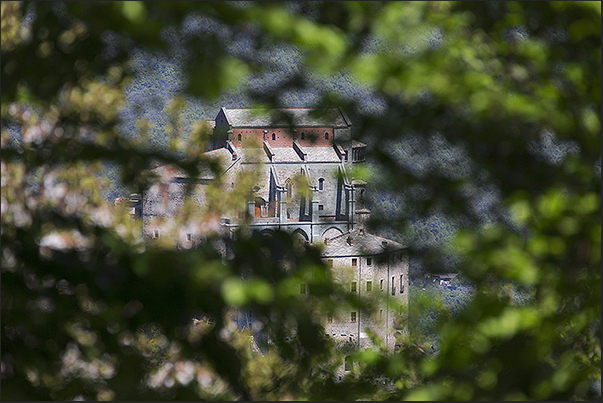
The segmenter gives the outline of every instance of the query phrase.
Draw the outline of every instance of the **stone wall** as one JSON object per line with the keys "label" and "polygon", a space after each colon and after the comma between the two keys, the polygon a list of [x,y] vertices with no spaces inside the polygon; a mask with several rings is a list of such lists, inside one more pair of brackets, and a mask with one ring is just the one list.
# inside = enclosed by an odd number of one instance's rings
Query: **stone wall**
{"label": "stone wall", "polygon": [[[408,257],[405,251],[396,251],[385,254],[375,255],[334,257],[326,259],[328,265],[332,265],[334,279],[352,292],[354,287],[359,296],[378,301],[378,309],[370,314],[356,312],[350,308],[342,308],[338,311],[332,313],[332,322],[330,316],[325,319],[325,333],[341,343],[349,343],[353,341],[357,347],[364,348],[371,345],[367,332],[367,328],[378,335],[392,352],[396,343],[395,331],[406,332],[404,324],[405,310],[394,309],[395,304],[404,307],[408,307]],[[402,280],[402,293],[400,286]]]}
{"label": "stone wall", "polygon": [[236,147],[241,147],[247,145],[260,145],[265,139],[273,147],[290,147],[295,139],[302,146],[327,146],[333,144],[333,129],[328,127],[310,128],[296,128],[293,134],[289,128],[233,128],[231,134],[228,134],[228,139],[231,140]]}

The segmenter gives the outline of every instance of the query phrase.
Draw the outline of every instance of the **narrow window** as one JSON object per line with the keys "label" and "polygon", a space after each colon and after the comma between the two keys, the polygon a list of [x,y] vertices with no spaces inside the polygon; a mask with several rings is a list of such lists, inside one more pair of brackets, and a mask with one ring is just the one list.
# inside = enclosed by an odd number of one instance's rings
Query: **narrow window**
{"label": "narrow window", "polygon": [[328,266],[332,268],[333,266],[333,259],[328,259]]}
{"label": "narrow window", "polygon": [[344,371],[351,371],[353,368],[353,362],[351,356],[346,356],[345,358]]}
{"label": "narrow window", "polygon": [[318,205],[318,209],[319,211],[323,211],[324,209],[324,205]]}
{"label": "narrow window", "polygon": [[357,282],[351,282],[351,292],[357,292]]}
{"label": "narrow window", "polygon": [[392,288],[392,295],[395,295],[395,277],[392,277],[392,282],[391,280]]}
{"label": "narrow window", "polygon": [[373,265],[372,264],[372,258],[367,258],[367,263],[366,261],[367,266]]}
{"label": "narrow window", "polygon": [[238,140],[239,142],[243,139],[242,138],[241,134],[238,134]]}
{"label": "narrow window", "polygon": [[305,283],[301,283],[300,286],[300,294],[306,294],[307,288],[307,287]]}
{"label": "narrow window", "polygon": [[328,312],[327,315],[327,322],[329,323],[333,323],[333,316],[332,312]]}
{"label": "narrow window", "polygon": [[159,232],[160,231],[156,230],[154,232],[154,238],[158,238],[159,236]]}
{"label": "narrow window", "polygon": [[402,275],[404,274],[400,275],[400,294],[403,294],[404,292],[404,275]]}
{"label": "narrow window", "polygon": [[366,286],[366,290],[367,292],[371,292],[372,290],[372,281],[367,281]]}
{"label": "narrow window", "polygon": [[383,289],[384,280],[382,278],[380,281],[380,290],[384,290]]}
{"label": "narrow window", "polygon": [[192,237],[193,236],[189,233],[186,234],[187,240],[187,241],[191,241]]}
{"label": "narrow window", "polygon": [[384,310],[380,309],[379,314],[379,319],[382,319],[383,317],[383,311]]}
{"label": "narrow window", "polygon": [[305,140],[305,134],[303,131],[301,134],[301,140]]}
{"label": "narrow window", "polygon": [[325,179],[321,178],[319,180],[319,190],[323,190],[324,184],[324,180]]}
{"label": "narrow window", "polygon": [[328,132],[325,132],[325,139],[328,140],[329,139],[329,135]]}
{"label": "narrow window", "polygon": [[273,141],[277,138],[276,137],[275,133],[272,133],[272,139]]}
{"label": "narrow window", "polygon": [[352,266],[356,267],[357,265],[357,260],[358,259],[354,258],[352,260]]}
{"label": "narrow window", "polygon": [[356,323],[356,312],[354,311],[355,312],[351,312],[351,321],[352,323]]}

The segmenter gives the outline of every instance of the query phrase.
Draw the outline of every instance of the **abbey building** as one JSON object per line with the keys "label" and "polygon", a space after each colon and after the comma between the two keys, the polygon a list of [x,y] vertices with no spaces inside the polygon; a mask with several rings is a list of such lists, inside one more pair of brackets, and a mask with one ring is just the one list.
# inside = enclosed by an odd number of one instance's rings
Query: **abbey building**
{"label": "abbey building", "polygon": [[[351,291],[364,295],[382,292],[384,302],[377,311],[368,315],[358,312],[333,312],[324,317],[325,330],[329,336],[361,347],[370,345],[366,329],[377,333],[392,351],[395,344],[395,333],[401,330],[399,309],[392,309],[393,302],[403,306],[408,306],[408,257],[402,244],[369,233],[365,225],[369,212],[365,207],[366,183],[351,176],[354,166],[364,162],[365,144],[351,139],[352,125],[347,115],[340,109],[301,109],[262,110],[221,108],[214,120],[210,122],[214,129],[205,156],[217,158],[222,165],[221,181],[225,186],[234,188],[241,172],[254,172],[253,197],[248,199],[244,212],[220,217],[219,226],[227,236],[244,223],[253,230],[268,235],[275,230],[286,230],[306,242],[324,244],[324,259],[334,272],[334,277],[346,282]],[[157,173],[169,179],[161,185],[153,187],[144,193],[137,207],[137,214],[142,218],[144,235],[149,238],[160,237],[163,230],[157,218],[173,216],[183,204],[184,181],[182,174],[168,166],[155,168]],[[197,188],[192,196],[200,207],[206,202],[205,188],[217,178],[208,173],[197,181]],[[192,230],[180,231],[180,242],[188,247],[198,241],[199,234]]]}

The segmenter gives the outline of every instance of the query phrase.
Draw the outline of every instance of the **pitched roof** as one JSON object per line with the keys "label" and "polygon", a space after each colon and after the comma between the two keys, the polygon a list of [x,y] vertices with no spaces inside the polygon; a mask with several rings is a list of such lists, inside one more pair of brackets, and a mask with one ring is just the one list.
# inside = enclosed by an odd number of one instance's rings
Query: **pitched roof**
{"label": "pitched roof", "polygon": [[335,162],[339,163],[341,161],[335,150],[332,146],[326,147],[320,147],[317,146],[313,147],[305,147],[304,149],[307,154],[307,162]]}
{"label": "pitched roof", "polygon": [[387,250],[399,250],[407,247],[394,241],[375,235],[369,233],[356,230],[351,230],[349,232],[330,239],[325,244],[323,256],[327,257],[344,256],[371,255],[380,254]]}
{"label": "pitched roof", "polygon": [[228,122],[233,127],[288,127],[290,122],[283,116],[291,116],[293,125],[297,127],[329,127],[346,128],[352,125],[350,120],[340,108],[323,108],[319,109],[307,108],[256,109],[232,109],[222,108]]}

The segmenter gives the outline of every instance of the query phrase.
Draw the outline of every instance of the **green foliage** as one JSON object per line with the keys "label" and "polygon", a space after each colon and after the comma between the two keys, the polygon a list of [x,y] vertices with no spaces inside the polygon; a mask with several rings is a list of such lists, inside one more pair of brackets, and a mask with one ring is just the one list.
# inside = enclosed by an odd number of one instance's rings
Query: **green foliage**
{"label": "green foliage", "polygon": [[[66,2],[2,2],[2,225],[2,397],[7,400],[218,399],[557,400],[600,399],[600,95],[601,2]],[[180,120],[185,99],[176,96],[165,112],[171,135],[165,148],[149,147],[150,126],[142,120],[129,136],[120,134],[121,110],[132,75],[133,49],[144,49],[164,56],[174,50],[164,34],[196,15],[210,18],[219,28],[181,37],[187,55],[180,60],[187,79],[182,93],[209,101],[236,87],[257,104],[280,106],[283,94],[304,89],[317,95],[316,106],[343,106],[355,121],[355,138],[370,144],[367,154],[378,168],[377,191],[387,191],[395,211],[373,224],[399,234],[427,271],[446,270],[450,249],[457,255],[457,268],[476,288],[464,309],[449,311],[446,292],[435,305],[412,290],[409,321],[419,321],[434,309],[433,320],[401,340],[395,355],[377,347],[353,354],[355,370],[339,382],[335,374],[344,352],[325,339],[318,313],[331,311],[335,304],[363,305],[335,284],[316,247],[301,248],[285,233],[268,239],[242,233],[230,242],[212,235],[198,249],[184,250],[143,242],[139,225],[121,208],[104,201],[103,164],[111,163],[128,189],[139,192],[159,180],[149,173],[154,163],[173,164],[193,177],[205,169],[218,173],[218,165],[201,155],[208,128],[187,126]],[[272,76],[273,61],[254,56],[291,45],[300,52],[299,66],[268,89],[252,88],[247,80],[255,74]],[[237,330],[236,312],[253,311],[256,323],[270,338],[265,355],[251,352],[249,335]],[[448,239],[417,248],[415,223],[446,222],[456,224]],[[364,97],[333,91],[325,84],[342,76],[354,87],[362,88],[383,107],[372,111]],[[440,347],[436,355],[425,354],[425,337],[435,332]],[[217,220],[210,212],[186,212],[211,228]],[[250,40],[248,52],[231,52],[228,45],[244,37]],[[312,305],[298,297],[299,282],[307,282]],[[409,155],[391,152],[397,143],[412,146]],[[224,208],[216,190],[212,209]],[[222,259],[223,248],[233,253],[230,259]]]}

